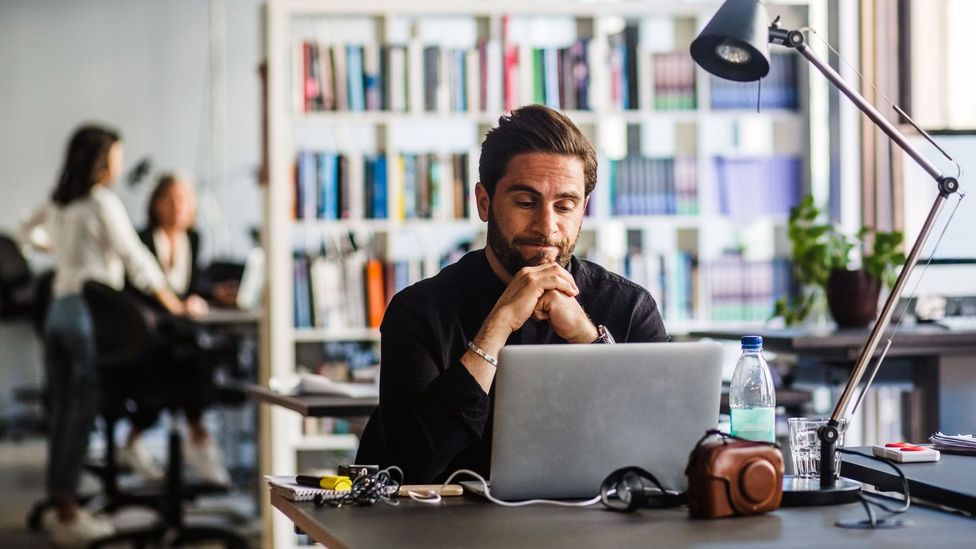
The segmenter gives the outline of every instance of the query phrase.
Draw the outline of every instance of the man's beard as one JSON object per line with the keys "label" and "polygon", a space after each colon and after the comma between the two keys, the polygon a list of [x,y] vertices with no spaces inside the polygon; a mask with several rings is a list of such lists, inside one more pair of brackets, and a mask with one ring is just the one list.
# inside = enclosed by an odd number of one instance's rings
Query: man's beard
{"label": "man's beard", "polygon": [[536,266],[546,262],[547,253],[542,252],[526,259],[517,248],[518,245],[527,244],[554,246],[559,250],[554,262],[567,269],[579,236],[579,231],[572,242],[565,240],[551,240],[544,238],[522,237],[516,237],[509,241],[501,231],[490,207],[489,206],[487,236],[487,243],[496,258],[510,275],[514,275],[525,266]]}

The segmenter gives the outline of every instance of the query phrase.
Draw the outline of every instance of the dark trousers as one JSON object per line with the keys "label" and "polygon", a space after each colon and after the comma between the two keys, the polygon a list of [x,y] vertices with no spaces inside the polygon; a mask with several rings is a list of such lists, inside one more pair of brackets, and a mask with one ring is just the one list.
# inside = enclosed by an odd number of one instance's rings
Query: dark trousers
{"label": "dark trousers", "polygon": [[44,347],[49,425],[49,442],[47,470],[47,487],[50,496],[61,498],[75,497],[84,460],[87,454],[89,437],[98,408],[98,376],[95,361],[95,346],[92,319],[84,300],[79,294],[57,298],[52,303],[46,319],[44,333]]}

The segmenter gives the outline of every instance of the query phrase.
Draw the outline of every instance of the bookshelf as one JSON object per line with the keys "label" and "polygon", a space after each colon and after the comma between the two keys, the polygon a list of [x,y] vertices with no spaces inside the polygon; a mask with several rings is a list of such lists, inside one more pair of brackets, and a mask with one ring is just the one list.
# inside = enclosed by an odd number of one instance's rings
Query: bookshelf
{"label": "bookshelf", "polygon": [[[263,377],[287,375],[299,367],[314,368],[314,351],[350,343],[376,347],[381,309],[396,290],[429,275],[484,243],[483,225],[477,218],[473,194],[481,138],[505,109],[535,101],[559,108],[573,118],[597,148],[600,172],[576,252],[648,287],[662,307],[668,329],[676,334],[717,323],[763,322],[788,272],[779,242],[789,206],[801,193],[822,186],[815,159],[826,154],[826,129],[812,122],[826,116],[826,86],[808,79],[806,66],[788,53],[775,53],[774,71],[764,84],[762,112],[757,114],[755,88],[715,81],[693,64],[686,47],[720,1],[621,2],[395,1],[277,0],[267,5],[269,183],[265,199],[264,241],[268,250],[268,288]],[[264,423],[262,455],[265,473],[294,474],[302,448],[329,446],[295,441],[329,441],[319,433],[306,435],[301,419],[288,412],[270,409]],[[775,2],[785,24],[797,27],[826,20],[823,6],[802,1]],[[274,516],[274,546],[290,546],[295,540],[286,519]],[[784,181],[783,191],[775,193],[757,183],[771,177]]]}

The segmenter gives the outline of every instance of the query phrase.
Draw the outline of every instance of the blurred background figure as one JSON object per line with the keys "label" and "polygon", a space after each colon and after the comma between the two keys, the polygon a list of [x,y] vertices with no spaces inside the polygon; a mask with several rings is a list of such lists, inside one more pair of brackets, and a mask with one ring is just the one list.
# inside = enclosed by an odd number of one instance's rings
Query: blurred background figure
{"label": "blurred background figure", "polygon": [[43,246],[51,253],[54,265],[53,295],[44,326],[44,354],[49,424],[49,448],[47,470],[47,490],[54,507],[43,516],[43,524],[55,543],[80,543],[112,534],[115,526],[106,518],[90,514],[77,502],[77,490],[98,403],[98,372],[95,365],[95,344],[92,318],[82,294],[84,283],[95,281],[119,290],[123,289],[126,274],[135,286],[152,297],[170,313],[181,314],[194,310],[170,290],[157,262],[139,239],[122,203],[110,187],[120,174],[123,162],[123,150],[119,132],[104,127],[89,125],[77,129],[70,139],[61,171],[50,200],[27,219],[21,228],[21,234],[28,237],[42,226],[46,235]]}
{"label": "blurred background figure", "polygon": [[[198,265],[200,242],[199,233],[193,228],[196,222],[197,198],[193,184],[186,178],[174,173],[165,173],[160,176],[148,202],[147,214],[148,224],[139,234],[140,239],[156,257],[169,286],[195,313],[205,314],[209,307],[203,296],[217,293],[233,301],[237,290],[226,283],[209,286]],[[203,421],[203,412],[212,403],[214,390],[213,365],[199,353],[193,353],[175,362],[172,370],[166,373],[180,388],[180,394],[174,396],[180,403],[185,415],[190,435],[190,444],[184,446],[186,461],[203,481],[227,485],[230,475],[221,462],[218,450]],[[161,410],[159,406],[136,400],[136,409],[130,416],[132,427],[121,453],[121,459],[146,478],[159,480],[163,475],[162,468],[141,443],[141,434],[156,422]]]}

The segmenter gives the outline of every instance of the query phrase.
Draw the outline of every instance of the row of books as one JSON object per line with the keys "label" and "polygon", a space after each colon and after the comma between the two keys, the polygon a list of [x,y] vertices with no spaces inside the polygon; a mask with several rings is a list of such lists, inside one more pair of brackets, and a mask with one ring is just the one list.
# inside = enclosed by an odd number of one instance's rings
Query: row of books
{"label": "row of books", "polygon": [[322,45],[312,42],[300,42],[294,58],[294,68],[297,84],[295,98],[298,111],[329,111],[333,110],[352,111],[379,110],[384,108],[382,91],[385,87],[382,78],[388,71],[381,64],[389,61],[389,56],[380,54],[379,47],[372,43],[361,45]]}
{"label": "row of books", "polygon": [[[302,342],[295,345],[295,359],[299,370],[318,375],[339,382],[374,383],[378,374],[379,350],[373,341],[350,340],[346,341],[330,341],[319,342]],[[317,391],[322,387],[316,387]]]}
{"label": "row of books", "polygon": [[[465,250],[460,248],[433,260],[398,260],[385,262],[362,251],[349,252],[340,257],[335,254],[314,256],[296,255],[294,262],[294,303],[296,328],[342,329],[379,326],[387,304],[394,294],[412,284],[433,275],[462,256]],[[708,262],[707,300],[710,319],[714,321],[764,321],[770,317],[775,299],[787,293],[791,282],[789,262],[783,258],[766,261],[749,261],[736,254],[728,254]],[[693,319],[700,299],[698,292],[699,260],[695,254],[681,250],[665,254],[632,250],[618,263],[610,264],[597,253],[587,257],[645,287],[654,296],[665,319],[671,321]]]}
{"label": "row of books", "polygon": [[655,298],[666,321],[679,321],[693,319],[701,298],[706,300],[710,320],[718,321],[765,321],[770,317],[775,299],[787,292],[790,282],[790,266],[786,259],[766,261],[747,261],[736,255],[728,255],[707,262],[708,282],[705,296],[699,296],[698,283],[701,267],[698,257],[691,252],[678,250],[667,256],[633,251],[626,257],[624,272],[625,276],[648,289]]}
{"label": "row of books", "polygon": [[590,56],[588,39],[579,39],[571,47],[559,48],[553,47],[535,48],[524,45],[506,47],[504,59],[504,72],[503,76],[505,107],[510,110],[520,105],[533,103],[544,104],[555,109],[570,110],[587,110],[591,109],[590,98]]}
{"label": "row of books", "polygon": [[460,248],[432,260],[412,259],[385,262],[360,250],[311,256],[297,254],[293,260],[294,328],[348,329],[353,328],[379,328],[387,304],[394,294],[410,285],[435,274],[446,265],[456,262],[465,252]]}
{"label": "row of books", "polygon": [[303,420],[302,434],[306,436],[315,436],[335,434],[348,434],[352,432],[349,421],[340,418],[324,417],[305,417]]}
{"label": "row of books", "polygon": [[791,279],[790,264],[786,259],[774,259],[770,261],[749,261],[736,254],[728,254],[709,262],[708,286],[710,319],[714,321],[764,321],[770,318],[775,300],[789,292]]}
{"label": "row of books", "polygon": [[798,93],[797,62],[796,53],[770,53],[770,70],[767,76],[759,82],[738,82],[711,76],[710,107],[715,110],[734,109],[754,109],[759,105],[761,109],[785,109],[794,110],[798,108],[799,100]]}
{"label": "row of books", "polygon": [[514,44],[504,47],[498,40],[481,40],[474,48],[451,48],[417,43],[380,45],[369,43],[362,45],[331,45],[305,41],[299,44],[295,65],[295,112],[336,111],[379,111],[402,112],[421,109],[431,112],[501,112],[522,104],[539,103],[566,110],[589,110],[589,39],[582,39],[568,47],[537,48]]}
{"label": "row of books", "polygon": [[699,297],[697,292],[698,268],[698,260],[694,254],[680,250],[667,254],[647,252],[634,248],[619,263],[594,253],[588,258],[646,288],[654,298],[665,322],[691,319],[697,307]]}
{"label": "row of books", "polygon": [[[568,47],[541,47],[482,39],[472,48],[451,48],[414,42],[407,44],[324,44],[308,41],[299,42],[295,65],[295,112],[336,111],[379,111],[402,112],[421,109],[431,112],[498,112],[529,103],[539,103],[563,110],[591,110],[592,39],[582,37]],[[621,33],[611,36],[606,64],[609,72],[609,107],[628,110],[639,109],[638,55],[651,55],[655,110],[696,109],[696,67],[687,52],[648,53],[638,50],[637,26],[628,26]],[[737,82],[711,77],[710,107],[716,110],[754,108],[760,98],[763,109],[795,109],[799,106],[796,55],[789,53],[772,53],[770,74],[760,84]]]}
{"label": "row of books", "polygon": [[638,215],[693,215],[698,213],[698,177],[697,158],[689,156],[681,156],[673,158],[653,158],[638,156],[629,156],[623,159],[609,162],[609,179],[611,210],[613,215],[625,216]]}
{"label": "row of books", "polygon": [[636,25],[627,25],[622,32],[610,36],[609,62],[610,90],[610,105],[618,109],[639,109],[638,46],[639,33]]}
{"label": "row of books", "polygon": [[377,259],[358,251],[345,254],[342,258],[321,256],[312,258],[300,255],[295,257],[293,263],[293,282],[294,324],[295,328],[310,328],[315,327],[336,329],[362,327],[378,327],[386,305],[385,286],[382,263]]}
{"label": "row of books", "polygon": [[399,154],[389,167],[386,154],[350,156],[333,152],[302,150],[296,155],[294,217],[301,220],[378,219],[411,219],[415,218],[466,219],[469,213],[468,155],[464,153]]}
{"label": "row of books", "polygon": [[713,164],[715,176],[719,213],[733,217],[744,218],[762,215],[787,216],[790,208],[798,204],[803,195],[805,177],[803,160],[800,156],[784,155],[751,157],[713,157]]}
{"label": "row of books", "polygon": [[652,53],[652,61],[654,100],[654,108],[658,110],[693,110],[697,108],[696,87],[696,68],[693,60],[687,52],[672,52],[668,53]]}

